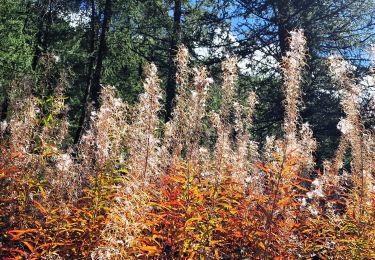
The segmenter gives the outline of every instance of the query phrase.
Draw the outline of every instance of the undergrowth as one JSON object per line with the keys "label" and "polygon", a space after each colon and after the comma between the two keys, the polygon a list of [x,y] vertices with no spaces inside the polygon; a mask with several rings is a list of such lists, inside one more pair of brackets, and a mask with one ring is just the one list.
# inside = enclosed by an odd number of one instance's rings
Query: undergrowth
{"label": "undergrowth", "polygon": [[[257,93],[251,92],[245,100],[236,100],[237,61],[235,57],[228,58],[222,63],[223,80],[211,79],[205,67],[189,69],[189,52],[182,45],[176,57],[178,92],[172,119],[166,125],[160,121],[163,94],[155,65],[148,65],[145,70],[144,92],[139,98],[139,103],[132,108],[116,96],[116,90],[110,86],[103,87],[100,107],[97,111],[88,106],[85,130],[77,145],[69,145],[69,123],[64,94],[67,78],[63,74],[52,96],[44,97],[32,96],[31,83],[26,79],[14,81],[10,94],[10,107],[7,120],[0,123],[0,257],[4,259],[269,259],[318,259],[375,259],[375,193],[374,166],[375,150],[374,133],[363,126],[359,106],[361,89],[351,75],[350,64],[338,56],[329,57],[330,73],[337,86],[345,116],[338,126],[343,135],[334,159],[327,158],[321,170],[315,165],[314,154],[318,145],[309,124],[300,120],[301,95],[303,91],[300,87],[305,61],[306,43],[302,30],[291,32],[290,47],[281,64],[285,99],[284,138],[278,139],[270,135],[262,148],[251,138],[252,117],[257,105]],[[215,111],[208,111],[209,88],[218,81],[221,85],[221,107]],[[349,170],[344,167],[344,160],[351,160]]]}

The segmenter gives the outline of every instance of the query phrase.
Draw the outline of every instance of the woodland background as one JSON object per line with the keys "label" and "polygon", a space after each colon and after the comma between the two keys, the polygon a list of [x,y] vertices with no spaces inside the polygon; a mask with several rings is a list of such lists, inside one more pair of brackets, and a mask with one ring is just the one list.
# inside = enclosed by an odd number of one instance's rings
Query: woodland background
{"label": "woodland background", "polygon": [[[311,124],[319,145],[317,155],[319,163],[325,157],[332,157],[339,140],[339,132],[336,126],[342,114],[337,94],[327,73],[327,65],[324,58],[333,53],[340,53],[357,67],[356,76],[361,77],[369,68],[369,47],[374,41],[374,2],[370,0],[345,0],[341,1],[325,0],[313,1],[305,0],[233,0],[219,1],[205,0],[189,1],[183,0],[173,1],[147,0],[67,1],[51,0],[47,1],[5,0],[0,3],[1,18],[0,29],[0,84],[1,120],[5,119],[7,112],[9,86],[14,79],[27,76],[36,83],[32,93],[38,96],[47,96],[52,93],[54,83],[64,69],[69,85],[67,95],[69,107],[71,142],[78,142],[86,100],[97,102],[102,84],[115,86],[123,99],[133,104],[142,90],[143,65],[147,62],[154,62],[159,69],[166,100],[164,118],[169,119],[176,90],[176,66],[173,61],[179,44],[184,44],[192,55],[194,63],[204,64],[212,68],[213,78],[218,71],[218,64],[227,55],[238,55],[240,62],[239,96],[249,90],[256,90],[261,101],[255,116],[253,134],[261,145],[267,135],[280,136],[283,115],[281,81],[279,62],[287,50],[288,31],[304,28],[308,44],[308,58],[303,80],[304,104],[301,113],[302,118]],[[374,123],[369,104],[371,91],[367,91],[361,103],[367,127]],[[218,106],[214,97],[208,106]],[[365,78],[363,82],[373,89],[373,82],[368,83]]]}

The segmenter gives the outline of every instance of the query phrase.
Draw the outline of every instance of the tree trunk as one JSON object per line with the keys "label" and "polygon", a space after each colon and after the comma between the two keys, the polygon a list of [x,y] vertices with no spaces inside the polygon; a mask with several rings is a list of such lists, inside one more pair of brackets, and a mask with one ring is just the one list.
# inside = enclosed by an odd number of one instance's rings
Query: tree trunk
{"label": "tree trunk", "polygon": [[89,56],[88,66],[87,79],[86,86],[83,99],[81,103],[82,105],[81,112],[76,133],[75,132],[74,143],[77,144],[82,136],[83,126],[86,120],[87,115],[88,105],[90,101],[90,92],[93,75],[93,72],[95,60],[95,53],[94,55],[95,49],[96,27],[96,15],[95,0],[91,0],[91,14],[90,29],[89,46],[88,50]]}
{"label": "tree trunk", "polygon": [[170,59],[168,72],[168,76],[166,90],[166,100],[165,111],[166,109],[165,120],[166,122],[170,120],[172,116],[173,104],[176,94],[176,73],[177,69],[175,63],[175,59],[178,47],[181,41],[181,26],[182,8],[182,4],[181,0],[174,0],[174,14],[173,20],[174,18],[173,29],[173,34],[171,37],[170,48],[169,59]]}
{"label": "tree trunk", "polygon": [[[106,34],[108,31],[112,13],[112,0],[106,0],[105,5],[103,17],[103,21],[101,27],[101,31],[100,35],[99,44],[96,57],[96,65],[94,71],[91,64],[91,68],[88,69],[94,72],[90,72],[90,78],[86,90],[85,104],[81,114],[78,128],[74,140],[75,144],[79,143],[81,136],[82,136],[83,128],[88,118],[87,114],[88,112],[89,103],[93,101],[94,108],[97,109],[100,107],[99,96],[100,96],[101,88],[100,82],[103,63],[107,49],[106,40]],[[95,23],[92,22],[92,30],[95,30]],[[90,33],[95,38],[95,31]],[[92,40],[90,48],[94,46]],[[92,5],[92,9],[94,7],[93,0]],[[95,63],[92,59],[90,62]],[[91,14],[94,15],[94,12]],[[94,19],[94,16],[91,18]]]}
{"label": "tree trunk", "polygon": [[[0,110],[0,122],[5,120],[7,117],[8,109],[9,105],[9,101],[8,96],[6,92],[4,92],[5,97]],[[6,91],[5,89],[4,91]]]}
{"label": "tree trunk", "polygon": [[290,9],[289,11],[290,4],[289,0],[276,0],[274,3],[275,21],[276,19],[277,32],[280,50],[280,55],[279,59],[281,60],[281,58],[285,56],[287,51],[289,47],[288,39],[289,35],[289,31],[293,29],[290,24]]}
{"label": "tree trunk", "polygon": [[101,81],[101,75],[103,64],[105,57],[107,49],[106,38],[107,31],[109,30],[109,24],[111,19],[112,11],[112,0],[106,0],[105,5],[104,14],[101,31],[99,45],[97,55],[96,65],[92,79],[92,82],[90,92],[90,97],[93,102],[94,108],[98,109],[100,105],[99,102],[99,98],[101,90],[100,79]]}

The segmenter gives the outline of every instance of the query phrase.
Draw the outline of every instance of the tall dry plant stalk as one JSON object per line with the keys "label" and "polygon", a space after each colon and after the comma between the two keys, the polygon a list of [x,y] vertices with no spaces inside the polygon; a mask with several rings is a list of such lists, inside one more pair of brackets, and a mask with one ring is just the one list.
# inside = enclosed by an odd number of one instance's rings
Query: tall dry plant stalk
{"label": "tall dry plant stalk", "polygon": [[[275,173],[274,176],[270,176],[268,181],[271,183],[271,187],[266,187],[270,190],[263,190],[271,195],[270,206],[270,212],[267,217],[265,225],[268,235],[265,244],[266,248],[271,241],[272,226],[276,213],[277,204],[275,199],[278,197],[286,198],[292,194],[297,198],[299,193],[298,189],[304,189],[300,184],[300,178],[307,178],[310,170],[314,166],[313,153],[316,148],[316,143],[309,125],[305,123],[298,129],[300,120],[299,107],[301,101],[302,89],[301,91],[302,72],[305,65],[306,47],[306,40],[302,29],[290,32],[290,43],[289,50],[286,55],[282,60],[282,69],[284,81],[283,87],[285,96],[284,105],[285,109],[284,126],[285,135],[284,140],[275,140],[274,136],[268,139],[265,146],[265,154],[270,162],[271,167]],[[288,226],[293,227],[296,223],[296,219],[294,215],[295,207],[291,205],[283,209],[283,219],[288,225],[284,226],[286,237],[286,243],[294,244],[299,242],[296,239],[296,234],[288,230]],[[285,167],[289,168],[285,172]]]}
{"label": "tall dry plant stalk", "polygon": [[[368,192],[375,194],[375,126],[374,126],[366,131],[365,130],[364,141],[366,157],[366,161],[365,164],[368,168],[369,169],[365,169],[365,173],[366,177],[368,180],[368,184],[367,186]],[[372,64],[370,70],[370,75],[372,76],[374,83],[375,81],[375,45],[372,45],[370,55]],[[375,112],[375,94],[372,94],[372,98],[370,106]]]}
{"label": "tall dry plant stalk", "polygon": [[[74,156],[72,147],[65,151],[59,150],[55,155],[55,163],[48,168],[47,167],[46,178],[52,185],[53,189],[50,195],[55,197],[54,201],[62,201],[76,202],[81,195],[85,187],[87,187],[89,180],[93,175],[95,179],[100,172],[106,172],[110,173],[122,163],[124,153],[123,149],[127,126],[126,118],[127,118],[128,107],[122,100],[116,97],[115,88],[108,86],[102,88],[100,100],[101,100],[101,105],[98,111],[92,111],[89,123],[89,128],[86,129],[77,147],[76,155]],[[54,124],[58,126],[62,124],[56,119]],[[59,95],[60,91],[56,91],[55,95]]]}
{"label": "tall dry plant stalk", "polygon": [[341,120],[338,126],[343,134],[348,135],[353,151],[353,174],[361,175],[363,170],[362,159],[362,142],[363,126],[361,120],[359,98],[361,90],[350,75],[352,73],[352,69],[349,63],[339,56],[330,56],[330,71],[333,78],[336,82],[341,96],[341,105],[347,118]]}
{"label": "tall dry plant stalk", "polygon": [[231,129],[230,125],[223,121],[219,114],[213,112],[211,116],[211,121],[213,125],[217,131],[217,136],[218,136],[216,141],[214,154],[215,160],[215,165],[214,163],[215,171],[215,176],[220,179],[226,171],[226,167],[230,165],[234,159],[234,154],[231,141],[230,139]]}
{"label": "tall dry plant stalk", "polygon": [[31,90],[32,87],[30,79],[26,78],[19,81],[13,81],[10,90],[10,100],[9,109],[10,113],[8,126],[10,134],[9,142],[11,151],[25,155],[32,151],[33,147],[33,139],[35,130],[38,123],[37,117],[40,112],[36,98],[32,95]]}
{"label": "tall dry plant stalk", "polygon": [[187,48],[181,45],[178,49],[175,62],[177,67],[176,80],[178,85],[176,98],[175,107],[172,113],[172,119],[165,124],[165,129],[162,147],[161,150],[161,156],[162,160],[167,167],[181,158],[184,145],[184,141],[186,134],[188,121],[188,117],[190,90],[188,89],[189,83],[189,53]]}
{"label": "tall dry plant stalk", "polygon": [[306,46],[306,40],[303,33],[303,30],[298,30],[290,32],[290,49],[283,58],[282,63],[282,68],[284,80],[285,106],[284,128],[286,141],[292,146],[296,143],[297,133],[297,126],[299,119],[299,109],[298,107],[301,101],[301,89],[300,87],[302,79],[302,71],[305,64]]}
{"label": "tall dry plant stalk", "polygon": [[305,123],[303,123],[299,132],[299,144],[301,148],[299,155],[300,153],[300,155],[303,159],[301,163],[301,169],[307,172],[305,173],[307,174],[303,174],[302,173],[303,177],[310,178],[309,172],[315,167],[315,154],[314,154],[317,149],[317,143],[313,135],[313,132],[308,122]]}
{"label": "tall dry plant stalk", "polygon": [[77,172],[72,170],[75,165],[70,155],[62,151],[62,143],[68,133],[68,127],[69,125],[67,115],[68,110],[65,101],[64,93],[67,82],[67,74],[62,73],[52,96],[45,98],[37,98],[32,95],[33,84],[31,78],[25,78],[20,81],[13,81],[9,95],[10,99],[9,113],[8,120],[9,138],[8,142],[12,152],[17,155],[16,166],[22,169],[35,178],[43,178],[46,182],[50,183],[50,187],[44,191],[44,195],[50,202],[46,207],[73,200],[73,197],[77,199],[76,192],[80,189],[76,189],[78,181],[74,181]]}
{"label": "tall dry plant stalk", "polygon": [[234,104],[235,118],[234,127],[235,137],[234,162],[236,166],[234,170],[234,176],[237,181],[241,183],[246,183],[247,186],[256,186],[256,183],[259,183],[258,175],[256,174],[255,163],[260,161],[257,143],[253,141],[251,137],[250,130],[253,124],[253,115],[257,101],[257,97],[255,92],[250,92],[246,101],[247,101],[245,105],[242,105],[236,102]]}
{"label": "tall dry plant stalk", "polygon": [[150,64],[145,67],[145,72],[146,78],[143,85],[145,92],[139,97],[139,103],[135,109],[132,123],[129,127],[129,134],[128,147],[129,157],[127,163],[132,176],[143,179],[147,181],[153,181],[160,173],[160,144],[159,135],[160,124],[158,116],[161,107],[160,100],[162,97],[160,86],[160,81],[157,75],[157,69],[154,64]]}
{"label": "tall dry plant stalk", "polygon": [[176,56],[176,60],[175,60],[177,67],[176,77],[176,81],[179,87],[179,95],[182,95],[188,83],[189,77],[189,70],[188,66],[189,62],[189,54],[188,50],[185,46],[181,45],[178,49]]}
{"label": "tall dry plant stalk", "polygon": [[[295,167],[300,168],[300,171],[308,174],[315,164],[314,159],[314,153],[317,147],[316,141],[313,137],[313,133],[308,123],[300,124],[300,120],[299,107],[301,103],[302,93],[301,86],[303,69],[305,65],[306,47],[306,40],[302,30],[296,30],[291,32],[290,33],[290,45],[289,50],[286,55],[282,60],[282,69],[284,81],[283,85],[285,98],[284,103],[285,110],[284,125],[284,130],[285,136],[283,141],[277,140],[273,137],[269,137],[264,148],[264,156],[271,162],[275,162],[273,155],[277,154],[282,155],[279,159],[282,161],[286,159],[285,156],[294,156],[300,159]],[[276,167],[280,166],[274,165]]]}
{"label": "tall dry plant stalk", "polygon": [[306,171],[312,169],[314,165],[314,158],[313,154],[317,147],[312,131],[308,123],[302,124],[300,130],[298,127],[300,115],[299,114],[299,105],[301,104],[302,92],[301,88],[302,76],[302,72],[305,65],[306,47],[306,41],[303,30],[298,30],[290,32],[290,49],[283,58],[282,67],[284,79],[285,107],[284,127],[285,135],[285,148],[286,154],[295,153],[295,156],[303,158],[302,165],[297,166]]}
{"label": "tall dry plant stalk", "polygon": [[163,162],[160,155],[160,141],[159,136],[160,124],[158,116],[161,108],[160,100],[161,96],[160,81],[157,75],[157,69],[154,64],[150,64],[145,67],[144,93],[139,96],[139,103],[134,109],[132,117],[132,122],[129,126],[128,132],[127,145],[129,155],[126,161],[129,171],[128,175],[116,188],[117,191],[111,205],[112,209],[108,219],[108,223],[101,234],[101,245],[94,250],[91,255],[92,259],[129,259],[131,253],[129,251],[135,238],[139,236],[145,224],[140,222],[142,215],[148,210],[148,198],[144,191],[152,183],[156,182],[160,177]]}
{"label": "tall dry plant stalk", "polygon": [[206,103],[208,96],[208,90],[209,86],[212,82],[212,79],[208,77],[208,73],[206,67],[199,67],[193,69],[194,73],[193,82],[194,89],[191,93],[189,100],[189,110],[187,116],[187,128],[185,140],[184,139],[186,150],[186,158],[188,162],[197,162],[199,158],[200,153],[199,144],[201,140],[202,129],[203,125],[203,119],[207,117]]}
{"label": "tall dry plant stalk", "polygon": [[128,107],[121,99],[116,97],[115,89],[111,86],[107,86],[102,89],[100,100],[101,100],[101,105],[98,112],[92,110],[89,127],[82,137],[78,146],[80,160],[81,160],[82,167],[86,168],[85,172],[87,172],[91,169],[95,170],[102,169],[107,165],[112,166],[118,162],[123,160],[123,148],[125,137],[127,130],[127,117]]}
{"label": "tall dry plant stalk", "polygon": [[101,95],[101,106],[97,115],[97,119],[95,127],[97,130],[96,144],[97,142],[97,162],[99,167],[103,167],[106,163],[111,162],[113,164],[119,161],[123,161],[123,151],[124,141],[127,131],[128,126],[126,121],[128,109],[127,105],[120,98],[116,97],[115,88],[108,86],[103,89]]}
{"label": "tall dry plant stalk", "polygon": [[229,113],[230,113],[236,88],[236,85],[238,77],[238,68],[237,66],[238,62],[238,58],[236,57],[230,57],[223,61],[223,62],[221,66],[222,68],[222,75],[223,81],[221,86],[223,95],[222,96],[222,103],[220,111],[220,116],[223,121],[228,121]]}
{"label": "tall dry plant stalk", "polygon": [[335,174],[338,174],[341,169],[343,168],[344,164],[345,154],[350,143],[349,144],[349,139],[347,135],[342,133],[337,150],[336,151],[334,160],[330,170],[327,172],[331,172]]}
{"label": "tall dry plant stalk", "polygon": [[[362,215],[364,202],[366,194],[366,187],[369,181],[365,172],[370,166],[366,164],[366,155],[364,149],[365,148],[364,141],[364,128],[361,120],[360,109],[360,103],[359,105],[361,91],[359,87],[351,76],[352,72],[352,66],[340,56],[335,55],[330,57],[329,61],[330,63],[330,71],[333,78],[337,84],[339,92],[341,96],[341,104],[346,117],[339,122],[338,126],[344,136],[347,136],[351,146],[352,152],[351,172],[356,191],[354,194],[359,203],[359,209]],[[344,142],[346,138],[341,138],[342,142]],[[340,149],[343,144],[340,144]]]}
{"label": "tall dry plant stalk", "polygon": [[238,77],[237,66],[238,61],[236,57],[230,57],[223,61],[222,66],[222,70],[223,80],[221,88],[222,88],[222,102],[221,107],[219,113],[213,113],[211,117],[213,125],[216,129],[217,133],[217,139],[214,153],[216,162],[215,161],[216,175],[218,177],[225,172],[225,167],[234,161],[234,155],[233,146],[230,137],[233,129],[230,122],[230,114],[232,110],[233,106],[233,97],[235,93],[236,87],[236,82]]}

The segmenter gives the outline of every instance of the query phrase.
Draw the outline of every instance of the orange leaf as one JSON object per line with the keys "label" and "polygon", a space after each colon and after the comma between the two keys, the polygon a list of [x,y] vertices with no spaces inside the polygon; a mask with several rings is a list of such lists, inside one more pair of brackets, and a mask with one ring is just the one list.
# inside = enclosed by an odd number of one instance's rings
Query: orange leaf
{"label": "orange leaf", "polygon": [[308,192],[309,190],[297,184],[293,184],[293,186],[301,190]]}
{"label": "orange leaf", "polygon": [[28,242],[24,241],[21,242],[26,245],[31,252],[35,251],[34,250],[33,246]]}
{"label": "orange leaf", "polygon": [[55,247],[57,246],[72,245],[72,242],[66,241],[68,242],[62,243],[46,243],[39,246],[41,248]]}
{"label": "orange leaf", "polygon": [[38,202],[34,200],[32,200],[32,201],[37,209],[39,209],[40,212],[44,215],[48,213],[48,211]]}
{"label": "orange leaf", "polygon": [[290,199],[289,197],[286,197],[282,199],[277,202],[277,203],[279,206],[283,206],[287,205]]}
{"label": "orange leaf", "polygon": [[218,259],[216,260],[220,259],[219,253],[218,249],[215,249],[214,254],[215,252],[215,259]]}
{"label": "orange leaf", "polygon": [[256,166],[260,169],[266,172],[269,172],[271,170],[262,164],[260,163],[255,163]]}
{"label": "orange leaf", "polygon": [[224,240],[211,240],[210,242],[209,240],[209,245],[212,246],[220,243]]}
{"label": "orange leaf", "polygon": [[183,182],[185,181],[185,177],[183,176],[177,175],[173,175],[175,176],[169,176],[169,179],[175,182]]}
{"label": "orange leaf", "polygon": [[196,253],[196,251],[195,253],[194,251],[190,253],[188,260],[193,260]]}
{"label": "orange leaf", "polygon": [[144,246],[140,248],[142,251],[146,251],[151,253],[160,252],[160,250],[155,246]]}
{"label": "orange leaf", "polygon": [[13,237],[11,238],[14,239],[19,239],[20,236],[26,233],[38,232],[37,231],[39,230],[37,229],[25,229],[23,230],[12,230],[5,232]]}
{"label": "orange leaf", "polygon": [[263,242],[259,242],[258,244],[264,251],[266,248]]}
{"label": "orange leaf", "polygon": [[301,180],[307,181],[308,182],[312,182],[312,180],[310,179],[304,178],[298,175],[296,175],[296,179],[297,178]]}
{"label": "orange leaf", "polygon": [[9,168],[7,169],[0,169],[0,173],[15,172],[17,172],[17,169],[15,168]]}
{"label": "orange leaf", "polygon": [[198,217],[188,219],[185,223],[185,226],[187,226],[191,223],[197,221],[198,222],[202,220],[202,217],[198,216]]}

